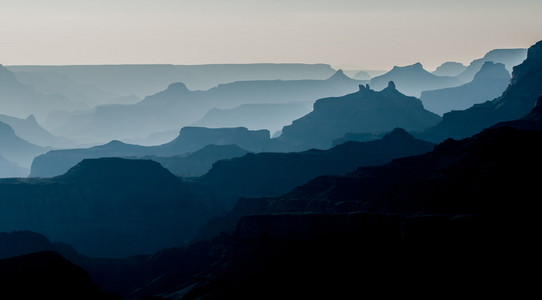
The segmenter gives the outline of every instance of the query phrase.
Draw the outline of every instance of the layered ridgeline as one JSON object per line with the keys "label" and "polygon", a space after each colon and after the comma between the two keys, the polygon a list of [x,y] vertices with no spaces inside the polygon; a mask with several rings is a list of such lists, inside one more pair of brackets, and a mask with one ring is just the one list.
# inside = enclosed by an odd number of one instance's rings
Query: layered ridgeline
{"label": "layered ridgeline", "polygon": [[292,121],[305,115],[311,111],[313,104],[312,100],[309,102],[297,102],[273,104],[244,104],[234,108],[226,109],[220,109],[214,108],[207,112],[202,119],[191,125],[195,126],[215,128],[224,127],[245,127],[249,129],[269,129],[271,133],[275,133],[279,131],[285,126],[291,124]]}
{"label": "layered ridgeline", "polygon": [[0,156],[2,156],[6,159],[16,163],[20,166],[25,168],[29,168],[35,156],[42,154],[51,149],[49,148],[38,146],[28,142],[16,135],[14,130],[8,125],[0,121]]}
{"label": "layered ridgeline", "polygon": [[397,90],[393,82],[389,82],[387,88],[381,91],[375,91],[360,84],[358,92],[339,97],[319,99],[314,105],[313,111],[305,116],[296,120],[290,125],[283,128],[282,135],[276,139],[275,147],[279,150],[292,151],[301,151],[313,148],[324,149],[330,148],[334,139],[342,137],[347,133],[354,132],[388,132],[397,127],[410,131],[419,131],[437,124],[440,120],[439,116],[424,109],[420,100],[416,98],[405,96]]}
{"label": "layered ridgeline", "polygon": [[24,168],[13,162],[6,159],[0,155],[0,178],[17,177],[24,177],[28,176],[29,172],[29,169]]}
{"label": "layered ridgeline", "polygon": [[529,112],[535,105],[536,100],[542,93],[542,40],[528,49],[527,59],[514,68],[509,86],[505,90],[500,97],[473,106],[465,110],[459,111],[454,111],[444,114],[442,121],[437,125],[429,129],[420,136],[425,139],[437,142],[442,141],[449,137],[458,139],[470,136],[488,127],[500,122],[512,120],[520,118]]}
{"label": "layered ridgeline", "polygon": [[[396,295],[418,294],[420,281],[427,284],[426,291],[437,293],[447,290],[481,294],[510,292],[518,296],[518,288],[531,275],[516,268],[532,261],[536,254],[532,249],[536,242],[536,207],[531,196],[537,192],[536,176],[524,171],[526,166],[540,168],[540,132],[531,129],[542,128],[539,105],[530,114],[518,121],[507,123],[460,141],[448,140],[426,154],[400,159],[382,166],[364,167],[345,175],[320,177],[280,197],[241,200],[229,216],[237,226],[212,239],[158,252],[151,256],[139,256],[116,260],[96,260],[80,256],[64,245],[52,244],[43,236],[27,233],[0,234],[0,255],[15,255],[44,250],[55,250],[83,266],[102,289],[119,294],[125,299],[140,299],[151,296],[168,299],[190,299],[203,296],[225,298],[277,297],[281,295],[347,297],[380,292],[391,285],[399,288]],[[496,283],[511,289],[492,289]],[[489,283],[480,285],[479,277],[487,278]],[[527,127],[529,131],[514,129],[509,127]]]}
{"label": "layered ridgeline", "polygon": [[440,115],[453,110],[464,110],[476,104],[484,102],[495,98],[501,95],[510,82],[510,75],[506,69],[504,64],[500,63],[496,64],[488,61],[482,67],[471,82],[465,84],[457,87],[426,91],[422,91],[420,99],[426,109]]}
{"label": "layered ridgeline", "polygon": [[454,77],[460,74],[466,70],[467,66],[463,65],[462,63],[456,62],[446,62],[436,68],[436,70],[432,72],[433,75],[440,76],[449,76]]}
{"label": "layered ridgeline", "polygon": [[201,176],[208,172],[212,167],[214,163],[220,160],[225,160],[238,157],[241,157],[250,152],[236,145],[220,145],[210,144],[199,150],[190,153],[173,156],[162,157],[160,156],[149,156],[148,158],[158,162],[167,169],[177,176],[184,177],[192,177]]}
{"label": "layered ridgeline", "polygon": [[427,90],[431,90],[457,86],[461,85],[463,82],[454,77],[446,76],[437,76],[425,70],[420,62],[412,65],[402,67],[396,66],[388,72],[382,75],[372,78],[370,84],[373,89],[380,90],[385,88],[389,81],[393,81],[396,85],[397,89],[402,93],[409,96],[420,97],[421,92]]}
{"label": "layered ridgeline", "polygon": [[[30,177],[48,177],[57,176],[63,174],[82,160],[88,158],[113,157],[128,157],[133,158],[142,157],[146,157],[154,159],[157,157],[169,157],[176,156],[197,151],[208,145],[237,145],[247,151],[256,152],[260,152],[267,148],[270,141],[270,132],[266,130],[251,131],[244,128],[220,128],[214,129],[195,127],[183,127],[180,131],[178,137],[171,141],[165,144],[157,146],[144,146],[128,144],[117,141],[112,141],[103,145],[88,148],[57,150],[52,150],[42,155],[38,156],[33,160]],[[175,167],[176,163],[169,164],[167,161],[176,160],[174,159],[156,159],[157,161],[164,162],[166,166],[171,166],[174,173],[179,174],[186,174],[186,172]]]}
{"label": "layered ridgeline", "polygon": [[[179,82],[171,84],[165,90],[150,96],[145,97],[142,101],[131,105],[107,105],[99,106],[91,111],[72,114],[58,113],[52,115],[44,125],[48,129],[57,134],[70,137],[77,137],[86,141],[96,142],[139,137],[145,137],[151,134],[180,128],[194,123],[201,119],[212,108],[229,109],[245,104],[283,104],[293,102],[313,102],[321,97],[338,96],[355,91],[360,82],[345,76],[342,71],[337,71],[334,75],[325,80],[291,80],[246,81],[223,84],[204,91],[190,91],[185,84]],[[263,124],[262,119],[258,129],[276,127],[276,121],[271,120],[270,125]],[[238,122],[237,128],[243,124]],[[291,122],[292,120],[282,122]]]}
{"label": "layered ridgeline", "polygon": [[[335,72],[328,64],[278,64],[265,63],[261,64],[218,64],[196,65],[82,65],[60,66],[10,66],[6,67],[28,84],[34,84],[36,80],[27,75],[38,76],[51,83],[67,85],[67,79],[80,85],[67,87],[89,98],[96,98],[92,95],[98,93],[96,89],[119,96],[126,96],[134,94],[140,98],[156,93],[164,89],[173,82],[184,82],[192,90],[205,90],[215,87],[220,84],[229,83],[236,81],[259,80],[292,80],[311,79],[320,80],[328,78]],[[53,91],[62,94],[67,90],[63,87]],[[89,91],[88,84],[95,88]],[[53,88],[49,83],[47,89]]]}
{"label": "layered ridgeline", "polygon": [[434,145],[428,142],[416,139],[402,129],[396,128],[379,140],[364,142],[348,142],[334,147],[328,150],[310,150],[302,152],[286,153],[265,153],[249,154],[241,157],[216,162],[210,171],[198,180],[205,190],[210,191],[216,198],[227,203],[234,203],[239,197],[272,196],[280,195],[318,176],[329,174],[341,174],[352,171],[357,167],[361,166],[376,165],[388,162],[396,158],[424,153],[432,150]]}
{"label": "layered ridgeline", "polygon": [[199,226],[216,213],[215,208],[207,198],[197,194],[185,183],[154,161],[146,160],[131,160],[116,158],[103,158],[83,161],[63,175],[48,179],[0,179],[0,231],[29,230],[44,234],[54,241],[61,241],[72,245],[83,254],[100,257],[124,256],[145,253],[151,253],[164,248],[181,245],[193,236]]}
{"label": "layered ridgeline", "polygon": [[83,103],[73,101],[61,95],[56,94],[50,95],[44,94],[37,91],[31,86],[23,84],[17,80],[13,73],[8,70],[4,66],[0,65],[0,105],[1,109],[0,113],[19,118],[26,118],[30,115],[35,115],[39,120],[44,120],[51,111],[60,110],[71,110],[86,109],[89,107]]}
{"label": "layered ridgeline", "polygon": [[485,54],[484,57],[472,61],[464,71],[457,76],[458,79],[466,83],[472,81],[474,77],[481,69],[485,62],[491,61],[491,62],[504,64],[508,72],[513,72],[513,67],[522,63],[526,59],[527,55],[527,49],[494,49]]}
{"label": "layered ridgeline", "polygon": [[[161,251],[152,256],[97,263],[87,259],[83,264],[102,286],[110,288],[127,299],[138,299],[152,296],[169,299],[190,299],[203,296],[218,298],[240,298],[293,296],[338,297],[379,293],[390,286],[398,287],[398,291],[390,291],[392,295],[419,294],[420,281],[427,284],[426,291],[439,294],[443,290],[484,295],[509,292],[515,295],[530,274],[520,272],[519,266],[531,262],[537,255],[535,251],[529,251],[536,243],[536,206],[531,195],[537,192],[536,178],[524,171],[526,165],[540,168],[540,131],[523,131],[507,127],[488,130],[471,138],[460,141],[449,140],[427,154],[396,160],[386,165],[361,168],[347,175],[320,177],[281,197],[250,199],[242,199],[229,216],[235,219],[232,228],[215,238],[178,248]],[[519,122],[533,125],[542,119],[535,111]],[[504,285],[506,289],[493,290],[495,284]],[[480,276],[489,280],[487,284],[480,284]]]}
{"label": "layered ridgeline", "polygon": [[[536,260],[537,252],[528,250],[536,245],[536,206],[531,197],[538,192],[536,176],[524,171],[526,167],[536,169],[542,167],[540,158],[542,132],[538,131],[522,131],[507,127],[488,130],[462,141],[447,141],[425,155],[396,160],[387,165],[361,168],[346,176],[329,176],[318,178],[281,197],[258,199],[245,199],[239,202],[236,213],[239,218],[229,246],[231,255],[217,259],[224,268],[210,269],[199,275],[207,279],[204,283],[195,278],[162,290],[161,295],[181,293],[221,297],[242,297],[250,293],[256,293],[272,283],[273,289],[265,294],[313,295],[364,295],[369,292],[378,293],[390,285],[400,287],[397,295],[418,294],[420,281],[426,283],[429,291],[453,290],[461,294],[465,292],[517,294],[530,275],[520,271],[518,266]],[[479,284],[479,277],[487,278],[492,285]],[[500,283],[507,288],[494,291],[491,287]],[[250,258],[250,267],[246,267],[246,257]],[[316,291],[311,289],[316,282],[319,287]],[[309,281],[294,281],[301,277]]]}
{"label": "layered ridgeline", "polygon": [[[106,91],[93,82],[80,82],[74,81],[68,74],[52,71],[56,68],[62,68],[68,66],[29,66],[13,67],[9,66],[6,68],[13,72],[18,81],[33,87],[42,94],[50,94],[62,95],[71,100],[84,103],[91,107],[101,104],[122,103],[119,101],[130,101],[130,99],[136,102],[142,100],[134,96],[124,96],[111,92]],[[20,67],[24,71],[19,71]]]}
{"label": "layered ridgeline", "polygon": [[35,117],[31,115],[24,119],[9,116],[0,114],[0,122],[7,124],[13,129],[16,135],[29,142],[37,145],[47,147],[62,148],[73,147],[75,144],[71,141],[65,138],[56,136],[44,129],[37,121]]}

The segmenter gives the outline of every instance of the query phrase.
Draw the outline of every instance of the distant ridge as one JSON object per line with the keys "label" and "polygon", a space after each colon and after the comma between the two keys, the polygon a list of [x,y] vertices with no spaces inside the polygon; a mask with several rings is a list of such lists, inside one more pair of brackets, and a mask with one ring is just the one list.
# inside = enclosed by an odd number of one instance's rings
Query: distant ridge
{"label": "distant ridge", "polygon": [[433,75],[442,76],[450,76],[454,77],[465,71],[467,67],[461,63],[455,62],[446,62],[441,65],[434,71],[432,73]]}
{"label": "distant ridge", "polygon": [[[211,108],[228,109],[247,104],[285,104],[293,102],[313,102],[317,99],[332,96],[339,96],[356,91],[358,85],[362,82],[347,77],[342,71],[339,71],[323,80],[261,80],[239,81],[219,85],[205,91],[195,90],[190,90],[185,83],[179,82],[170,83],[167,88],[144,98],[141,102],[130,105],[105,105],[99,106],[92,111],[70,114],[66,117],[64,122],[56,122],[53,118],[47,122],[55,125],[54,133],[59,135],[87,140],[96,143],[101,143],[114,139],[138,138],[147,136],[154,133],[176,129],[193,124],[202,118]],[[273,126],[272,121],[260,130]]]}
{"label": "distant ridge", "polygon": [[495,63],[503,63],[508,71],[509,72],[513,72],[513,67],[520,64],[527,58],[527,54],[528,50],[519,48],[520,49],[496,49],[492,50],[485,54],[483,58],[477,59],[471,62],[468,66],[466,70],[457,76],[457,78],[466,83],[471,81],[481,68],[486,61],[491,61]]}
{"label": "distant ridge", "polygon": [[16,163],[22,167],[29,168],[34,157],[47,152],[50,148],[43,147],[32,144],[16,135],[14,130],[8,125],[0,121],[0,155],[9,160]]}
{"label": "distant ridge", "polygon": [[472,106],[495,98],[501,95],[510,82],[510,75],[503,64],[486,61],[478,73],[474,77],[472,81],[463,85],[456,87],[427,91],[423,91],[420,99],[423,103],[425,108],[440,115],[453,110],[461,110],[466,109]]}
{"label": "distant ridge", "polygon": [[402,93],[409,96],[419,97],[422,91],[458,86],[463,83],[454,77],[437,76],[426,71],[419,62],[412,65],[402,67],[398,66],[394,66],[392,70],[382,75],[372,78],[370,84],[373,89],[378,90],[384,89],[389,81],[393,81],[396,85],[398,90]]}

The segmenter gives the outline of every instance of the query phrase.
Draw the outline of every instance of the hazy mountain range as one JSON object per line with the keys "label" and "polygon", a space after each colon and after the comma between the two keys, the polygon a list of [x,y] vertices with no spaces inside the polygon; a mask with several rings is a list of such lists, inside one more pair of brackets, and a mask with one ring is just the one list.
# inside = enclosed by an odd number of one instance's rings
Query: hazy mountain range
{"label": "hazy mountain range", "polygon": [[[205,91],[190,91],[184,83],[172,83],[165,90],[150,96],[145,97],[142,101],[131,105],[104,105],[87,112],[79,112],[67,114],[60,118],[59,114],[51,115],[52,121],[45,121],[44,126],[59,135],[82,139],[86,141],[101,142],[117,139],[144,137],[154,133],[176,129],[193,124],[203,118],[208,111],[214,108],[225,109],[233,108],[245,104],[283,104],[296,102],[313,102],[320,98],[330,96],[339,96],[356,90],[360,82],[345,76],[342,71],[337,71],[334,75],[325,80],[298,80],[246,81],[223,84]],[[275,118],[270,120],[268,125],[264,123],[262,118],[257,129],[272,128],[276,130],[278,126],[293,121],[282,116],[279,124]],[[65,122],[58,122],[61,118]],[[299,113],[293,115],[294,119]]]}
{"label": "hazy mountain range", "polygon": [[[542,126],[542,40],[526,49],[494,50],[467,66],[445,63],[432,74],[419,65],[398,67],[365,83],[355,80],[338,71],[319,79],[269,80],[254,78],[222,84],[206,90],[193,90],[175,79],[135,104],[98,106],[93,109],[50,112],[48,130],[54,122],[56,130],[48,132],[41,127],[41,116],[0,115],[0,175],[11,176],[31,166],[31,178],[0,178],[0,281],[2,298],[18,291],[22,297],[64,297],[112,299],[208,299],[343,298],[382,295],[393,297],[456,295],[527,297],[529,286],[536,286],[531,274],[523,269],[535,261],[538,226],[536,200]],[[121,96],[134,85],[141,84],[140,92],[157,86],[172,78],[173,66],[73,66],[48,69],[16,67],[40,89],[21,83],[10,71],[0,68],[0,101],[33,110],[33,101],[46,101],[46,81],[52,82],[50,92],[63,90],[74,98],[80,92],[90,101],[102,91]],[[283,126],[281,135],[272,139],[270,130],[250,130],[245,127],[213,128],[186,126],[221,112],[216,121],[235,121],[244,114],[255,114],[250,123],[280,121],[263,119],[262,109],[277,117],[281,107],[307,102],[313,103],[312,109]],[[157,146],[142,146],[114,140],[87,147],[52,149],[51,143],[90,141],[89,137],[122,135],[141,130],[134,138],[176,130],[179,136]],[[197,67],[217,72],[217,78],[226,79],[227,66]],[[253,66],[233,66],[230,76],[243,76]],[[294,65],[264,65],[269,70],[284,70]],[[431,103],[439,103],[442,116],[430,111]],[[330,70],[328,65],[311,65],[309,69]],[[143,70],[148,70],[149,82],[143,84]],[[66,139],[59,129],[72,131]],[[420,92],[421,99],[404,94]],[[317,96],[325,91],[337,95]],[[118,85],[116,92],[105,87]],[[112,73],[98,79],[107,69]]]}
{"label": "hazy mountain range", "polygon": [[501,95],[510,82],[511,76],[505,68],[504,64],[500,63],[496,64],[488,61],[482,67],[471,82],[465,84],[460,86],[435,90],[423,91],[420,98],[425,108],[440,115],[455,110],[463,110],[469,108],[474,105],[493,99]]}
{"label": "hazy mountain range", "polygon": [[443,119],[438,125],[425,131],[421,136],[428,140],[437,141],[441,141],[447,138],[464,138],[472,135],[488,127],[497,123],[516,119],[520,118],[526,114],[534,107],[536,100],[542,93],[542,61],[542,42],[539,42],[529,48],[527,59],[513,69],[511,82],[501,96],[483,103],[475,105],[465,110],[455,111],[444,114]]}
{"label": "hazy mountain range", "polygon": [[290,80],[311,79],[322,80],[331,76],[335,71],[328,65],[320,64],[209,64],[207,65],[92,65],[70,66],[8,66],[10,70],[17,73],[22,72],[40,77],[51,82],[58,82],[58,78],[71,80],[83,86],[93,86],[97,89],[119,96],[135,95],[141,98],[154,94],[165,89],[170,84],[174,82],[184,82],[190,90],[206,90],[221,84],[230,83],[236,81],[259,80]]}
{"label": "hazy mountain range", "polygon": [[0,104],[2,107],[2,114],[20,118],[26,118],[30,115],[35,115],[39,120],[44,120],[51,111],[60,110],[75,110],[89,108],[85,103],[73,101],[62,95],[58,94],[44,94],[39,92],[33,87],[22,83],[18,81],[14,74],[0,64]]}
{"label": "hazy mountain range", "polygon": [[63,174],[78,163],[84,159],[106,157],[129,157],[133,158],[142,157],[170,157],[194,152],[203,148],[208,145],[236,145],[248,151],[256,152],[260,152],[267,148],[270,141],[270,133],[266,130],[251,131],[244,128],[221,128],[213,129],[198,127],[185,127],[180,130],[177,138],[167,143],[157,146],[145,146],[126,144],[119,141],[112,141],[106,144],[88,148],[53,150],[46,153],[35,158],[32,164],[30,177],[51,177]]}

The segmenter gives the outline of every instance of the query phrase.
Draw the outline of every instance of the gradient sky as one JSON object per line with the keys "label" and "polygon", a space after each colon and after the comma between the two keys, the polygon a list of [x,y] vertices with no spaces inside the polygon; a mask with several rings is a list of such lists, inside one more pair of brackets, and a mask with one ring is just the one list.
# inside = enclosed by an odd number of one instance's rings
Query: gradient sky
{"label": "gradient sky", "polygon": [[279,62],[326,63],[336,68],[386,70],[396,65],[401,66],[420,62],[430,71],[445,61],[457,61],[467,64],[494,48],[526,48],[542,39],[542,0],[501,1],[497,0],[454,0],[450,1],[430,0],[272,0],[42,0],[0,0],[0,64],[8,65],[123,64],[142,64],[153,63],[186,64]]}

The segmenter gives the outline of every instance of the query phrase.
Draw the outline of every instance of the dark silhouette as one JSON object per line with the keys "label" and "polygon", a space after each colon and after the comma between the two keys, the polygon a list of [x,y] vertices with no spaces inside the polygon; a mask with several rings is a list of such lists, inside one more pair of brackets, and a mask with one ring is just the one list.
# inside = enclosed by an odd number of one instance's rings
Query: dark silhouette
{"label": "dark silhouette", "polygon": [[328,150],[311,150],[295,153],[266,153],[250,154],[234,159],[219,161],[213,165],[212,169],[198,180],[205,190],[212,192],[215,198],[231,205],[240,197],[261,196],[274,196],[283,194],[315,177],[327,174],[341,174],[352,171],[358,166],[376,165],[384,163],[396,158],[424,153],[433,149],[433,144],[414,138],[402,129],[395,129],[381,139],[364,143],[352,142],[345,143]]}
{"label": "dark silhouette", "polygon": [[40,298],[55,299],[121,299],[118,297],[104,292],[96,285],[91,280],[87,272],[63,258],[58,254],[54,252],[39,252],[8,259],[0,260],[0,296],[13,299],[36,299]]}
{"label": "dark silhouette", "polygon": [[244,149],[243,149],[236,145],[209,145],[192,153],[182,155],[167,157],[149,157],[149,158],[158,162],[164,167],[177,176],[186,177],[192,177],[201,176],[208,172],[214,163],[218,161],[243,156],[250,152]]}
{"label": "dark silhouette", "polygon": [[23,230],[30,230],[44,234],[53,240],[69,243],[82,253],[92,256],[103,257],[123,256],[146,253],[152,253],[163,248],[181,245],[194,235],[198,227],[215,214],[220,207],[162,167],[156,162],[148,160],[130,160],[115,158],[84,160],[63,175],[48,179],[1,179],[0,186],[0,231]]}
{"label": "dark silhouette", "polygon": [[474,105],[493,99],[501,95],[510,82],[510,75],[503,64],[499,63],[495,64],[487,60],[472,81],[463,85],[457,87],[426,91],[422,92],[420,99],[426,109],[440,115],[453,110],[463,110],[469,108]]}

